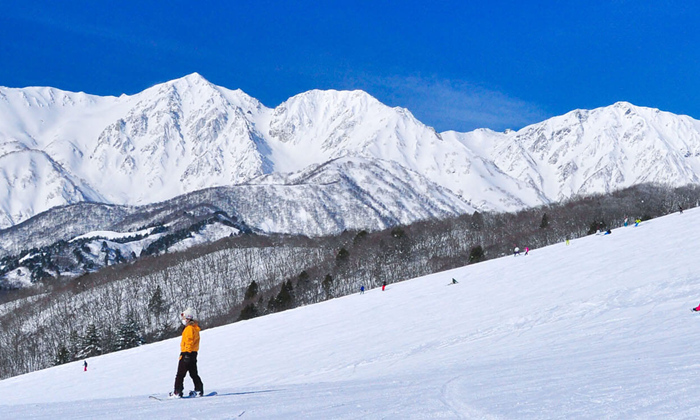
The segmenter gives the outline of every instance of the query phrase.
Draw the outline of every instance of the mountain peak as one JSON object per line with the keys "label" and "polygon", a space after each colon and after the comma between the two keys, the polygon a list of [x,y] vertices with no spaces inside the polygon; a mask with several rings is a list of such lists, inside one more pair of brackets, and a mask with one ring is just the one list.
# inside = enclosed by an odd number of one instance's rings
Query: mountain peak
{"label": "mountain peak", "polygon": [[174,90],[179,91],[184,91],[204,88],[215,89],[215,86],[198,73],[195,72],[179,78],[155,85],[141,93],[150,92],[157,92],[161,94],[164,92],[169,92]]}
{"label": "mountain peak", "polygon": [[179,96],[186,96],[190,95],[196,98],[198,102],[206,101],[215,96],[223,98],[232,105],[239,107],[247,111],[258,110],[262,108],[262,104],[256,99],[252,97],[240,89],[232,90],[215,85],[198,73],[194,72],[185,76],[155,86],[149,89],[160,94],[171,94],[175,93]]}
{"label": "mountain peak", "polygon": [[198,73],[195,72],[174,80],[166,83],[166,85],[175,86],[179,90],[191,88],[209,88],[213,89],[215,86],[202,76]]}
{"label": "mountain peak", "polygon": [[613,107],[618,108],[627,108],[636,107],[635,105],[629,102],[625,101],[618,101],[613,104]]}
{"label": "mountain peak", "polygon": [[380,103],[378,100],[365,91],[359,90],[338,90],[330,89],[326,90],[314,89],[296,95],[288,99],[285,103],[302,102],[313,102],[336,103],[345,103],[359,101]]}
{"label": "mountain peak", "polygon": [[205,84],[212,84],[200,74],[196,72],[192,72],[194,73],[189,74],[178,79],[176,79],[170,82],[184,82],[188,83],[192,85]]}

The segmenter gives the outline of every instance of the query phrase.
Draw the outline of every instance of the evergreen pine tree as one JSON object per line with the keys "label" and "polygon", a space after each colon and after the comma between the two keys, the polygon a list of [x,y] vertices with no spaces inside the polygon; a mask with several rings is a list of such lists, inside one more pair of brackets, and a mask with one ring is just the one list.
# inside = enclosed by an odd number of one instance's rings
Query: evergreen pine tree
{"label": "evergreen pine tree", "polygon": [[244,298],[246,300],[254,298],[259,292],[259,288],[257,283],[253,280],[248,287],[245,293]]}
{"label": "evergreen pine tree", "polygon": [[406,235],[404,230],[400,227],[396,227],[392,229],[391,234],[392,237],[398,239],[402,238]]}
{"label": "evergreen pine tree", "polygon": [[116,345],[116,350],[121,350],[136,347],[142,345],[144,341],[140,331],[140,327],[135,317],[131,313],[119,327]]}
{"label": "evergreen pine tree", "polygon": [[481,231],[484,226],[484,219],[482,214],[476,211],[475,211],[471,219],[471,228],[476,231]]}
{"label": "evergreen pine tree", "polygon": [[76,330],[72,330],[69,334],[68,341],[68,346],[67,348],[69,352],[70,360],[76,360],[77,356],[81,349],[81,338]]}
{"label": "evergreen pine tree", "polygon": [[95,356],[99,355],[103,353],[101,342],[101,336],[96,327],[93,323],[90,323],[87,328],[81,344],[81,348],[77,355],[79,359]]}
{"label": "evergreen pine tree", "polygon": [[240,314],[238,318],[239,321],[244,320],[251,319],[256,317],[259,315],[256,306],[252,303],[250,303],[244,307]]}
{"label": "evergreen pine tree", "polygon": [[333,279],[331,275],[327,274],[324,279],[322,283],[322,286],[328,298],[331,298],[331,288],[333,283]]}
{"label": "evergreen pine tree", "polygon": [[350,253],[344,248],[341,248],[336,256],[336,265],[340,265],[346,262],[349,258]]}
{"label": "evergreen pine tree", "polygon": [[118,248],[117,247],[114,251],[115,255],[114,258],[114,262],[118,264],[121,263],[125,262],[126,260],[121,253],[120,249]]}
{"label": "evergreen pine tree", "polygon": [[55,366],[67,363],[71,361],[71,356],[69,351],[65,345],[60,345],[56,352],[53,365]]}
{"label": "evergreen pine tree", "polygon": [[483,249],[480,244],[476,246],[471,248],[469,256],[469,263],[476,263],[484,260],[485,256]]}
{"label": "evergreen pine tree", "polygon": [[265,313],[265,309],[264,300],[263,296],[260,296],[257,303],[256,307],[259,315],[264,315]]}
{"label": "evergreen pine tree", "polygon": [[361,231],[357,233],[353,240],[353,245],[356,245],[362,241],[368,236],[368,232],[364,230],[361,230]]}
{"label": "evergreen pine tree", "polygon": [[275,298],[273,302],[273,311],[283,311],[292,308],[294,305],[294,298],[293,287],[290,279],[283,284],[278,294]]}
{"label": "evergreen pine tree", "polygon": [[148,305],[149,312],[157,317],[157,318],[164,313],[167,308],[164,300],[162,294],[162,288],[158,284],[150,299]]}

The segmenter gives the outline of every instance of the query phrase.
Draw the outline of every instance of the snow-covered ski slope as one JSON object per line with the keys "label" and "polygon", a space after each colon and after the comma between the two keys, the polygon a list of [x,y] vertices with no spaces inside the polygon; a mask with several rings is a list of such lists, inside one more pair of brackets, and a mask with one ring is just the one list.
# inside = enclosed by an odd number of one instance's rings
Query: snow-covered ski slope
{"label": "snow-covered ski slope", "polygon": [[[215,398],[157,401],[148,398],[148,394],[165,394],[171,389],[179,350],[179,338],[90,359],[88,372],[83,372],[81,361],[0,381],[1,418],[137,418],[354,419],[427,419],[440,418],[509,419],[698,418],[700,410],[700,315],[689,310],[700,302],[700,210],[691,210],[616,230],[609,236],[592,236],[531,251],[529,256],[511,256],[388,286],[318,304],[202,332],[199,365],[206,391],[219,391]],[[453,277],[460,283],[448,286]]]}

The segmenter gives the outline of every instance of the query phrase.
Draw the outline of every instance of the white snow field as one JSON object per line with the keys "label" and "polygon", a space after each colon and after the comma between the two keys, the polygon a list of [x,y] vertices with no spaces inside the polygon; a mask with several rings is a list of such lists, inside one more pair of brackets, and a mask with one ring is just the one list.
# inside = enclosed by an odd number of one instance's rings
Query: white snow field
{"label": "white snow field", "polygon": [[[90,359],[88,372],[84,372],[80,361],[0,381],[0,414],[1,418],[216,419],[513,419],[698,418],[700,412],[700,314],[689,311],[700,302],[700,210],[691,210],[613,231],[611,235],[592,236],[531,251],[529,256],[510,256],[396,284],[366,292],[202,332],[198,367],[207,392],[218,391],[216,397],[159,401],[147,398],[151,394],[164,395],[172,389],[179,349],[179,338]],[[186,390],[193,388],[189,376],[185,381]],[[460,283],[448,285],[453,277]]]}

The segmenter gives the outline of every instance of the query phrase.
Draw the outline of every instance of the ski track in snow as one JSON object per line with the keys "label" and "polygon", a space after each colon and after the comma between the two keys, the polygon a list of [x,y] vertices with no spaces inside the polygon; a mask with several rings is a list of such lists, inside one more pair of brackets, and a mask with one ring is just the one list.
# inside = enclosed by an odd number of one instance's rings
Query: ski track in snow
{"label": "ski track in snow", "polygon": [[[700,338],[700,315],[688,311],[700,301],[700,229],[700,208],[612,231],[613,235],[588,237],[531,251],[529,256],[510,256],[404,282],[337,299],[202,332],[199,366],[206,392],[218,391],[217,397],[156,402],[147,395],[168,393],[173,382],[180,339],[169,340],[90,359],[88,372],[83,372],[80,361],[0,381],[2,418],[107,418],[279,419],[302,418],[333,419],[508,419],[695,418],[700,404],[700,350],[695,344]],[[460,283],[443,288],[455,277]]]}

